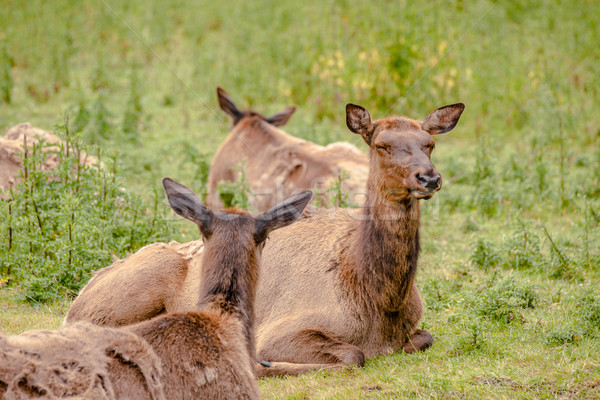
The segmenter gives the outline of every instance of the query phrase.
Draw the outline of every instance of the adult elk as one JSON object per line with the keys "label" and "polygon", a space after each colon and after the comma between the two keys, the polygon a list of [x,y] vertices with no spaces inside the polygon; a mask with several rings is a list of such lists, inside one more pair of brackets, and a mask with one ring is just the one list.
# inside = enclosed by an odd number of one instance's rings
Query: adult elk
{"label": "adult elk", "polygon": [[[358,210],[341,210],[311,209],[294,225],[273,233],[264,250],[255,306],[257,355],[259,360],[267,360],[258,367],[258,376],[300,373],[321,368],[337,368],[352,364],[363,365],[366,358],[402,350],[409,353],[429,347],[434,340],[429,333],[416,328],[424,310],[415,281],[419,251],[420,199],[430,199],[441,187],[442,181],[430,158],[435,143],[432,135],[447,133],[455,127],[465,107],[460,103],[439,108],[423,120],[393,117],[372,121],[370,114],[363,107],[347,104],[346,111],[348,129],[362,137],[369,147],[370,164],[365,204]],[[146,319],[162,312],[184,308],[190,288],[201,283],[194,277],[198,271],[189,270],[185,260],[201,244],[191,241],[187,244],[155,245],[139,251],[140,257],[127,259],[120,264],[100,271],[83,290],[69,311],[66,322],[85,320],[108,325],[126,324]],[[155,284],[152,298],[140,296],[147,284]]]}
{"label": "adult elk", "polygon": [[241,164],[254,196],[251,200],[253,208],[259,211],[264,211],[286,197],[301,190],[316,188],[319,192],[324,192],[339,179],[340,174],[345,171],[349,174],[348,178],[342,181],[342,191],[354,197],[364,195],[364,188],[368,173],[368,159],[350,143],[338,142],[323,146],[294,137],[277,128],[284,125],[295,111],[293,106],[267,118],[254,111],[240,111],[236,106],[227,92],[217,87],[217,95],[221,109],[232,118],[233,126],[228,136],[216,152],[209,171],[207,203],[211,208],[219,208],[223,205],[217,190],[219,182],[236,180],[239,174],[238,170]]}
{"label": "adult elk", "polygon": [[422,302],[415,281],[419,251],[419,200],[431,198],[441,187],[441,177],[430,160],[435,143],[432,136],[448,132],[455,127],[465,107],[460,103],[437,109],[422,121],[401,117],[391,117],[373,121],[367,110],[351,103],[346,106],[346,121],[349,129],[362,137],[370,149],[370,165],[365,204],[357,212],[341,209],[335,211],[317,210],[297,224],[274,234],[264,252],[263,273],[257,288],[257,354],[263,361],[259,376],[302,373],[309,370],[340,367],[351,364],[363,365],[366,358],[394,352],[401,349],[408,353],[425,349],[432,345],[433,339],[429,332],[416,328],[423,312]]}

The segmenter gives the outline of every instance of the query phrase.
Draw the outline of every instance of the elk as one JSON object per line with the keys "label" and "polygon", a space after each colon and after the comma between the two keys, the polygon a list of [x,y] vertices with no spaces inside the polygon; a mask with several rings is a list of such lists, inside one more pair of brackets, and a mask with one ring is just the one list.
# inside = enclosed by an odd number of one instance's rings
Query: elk
{"label": "elk", "polygon": [[[358,210],[308,208],[301,219],[291,226],[273,233],[264,248],[255,306],[256,326],[257,377],[296,374],[323,368],[342,368],[348,365],[363,365],[367,358],[402,350],[407,353],[425,349],[433,344],[431,333],[417,328],[423,312],[423,305],[415,281],[419,251],[420,200],[430,199],[441,188],[442,178],[430,160],[435,143],[433,136],[449,132],[457,125],[465,104],[459,103],[438,108],[422,120],[394,116],[373,121],[367,109],[353,104],[346,105],[346,123],[351,132],[360,135],[369,147],[369,173],[364,204]],[[186,275],[198,275],[197,271],[187,269],[186,260],[201,246],[196,241],[185,244],[154,245],[140,251],[139,257],[129,259],[100,271],[85,287],[68,312],[66,323],[82,320],[108,325],[127,324],[146,319],[163,312],[186,306],[185,299],[190,291]],[[143,287],[157,281],[151,297],[142,295]]]}
{"label": "elk", "polygon": [[[214,212],[205,207],[190,189],[165,177],[163,183],[171,208],[179,215],[197,224],[205,243],[203,250],[189,261],[193,264],[199,264],[200,279],[196,286],[194,311],[164,314],[129,326],[117,328],[101,327],[82,322],[68,326],[57,332],[30,333],[6,339],[0,336],[0,360],[14,361],[15,369],[0,367],[0,389],[18,398],[18,392],[49,394],[56,387],[57,375],[63,369],[70,368],[76,372],[61,377],[61,394],[71,396],[83,387],[91,387],[86,395],[104,388],[109,395],[100,398],[162,398],[161,390],[171,399],[213,398],[222,399],[259,399],[259,391],[255,376],[254,300],[262,248],[270,232],[288,225],[297,219],[312,196],[309,190],[289,198],[261,215],[254,216],[242,211]],[[133,337],[142,339],[134,351],[126,352]],[[45,363],[44,356],[53,353],[52,363]],[[87,333],[84,339],[77,339],[77,330]],[[23,373],[22,365],[35,365]],[[144,353],[143,345],[146,353],[136,358],[129,353]],[[89,363],[80,363],[79,357],[86,357]],[[72,384],[68,384],[69,377],[78,377]],[[152,296],[151,287],[147,287],[146,296]],[[28,357],[38,362],[23,361],[22,357]],[[82,370],[89,372],[93,376],[82,376]],[[55,361],[58,353],[62,361],[57,365]],[[110,345],[105,345],[106,337],[111,337]],[[85,339],[85,345],[73,346]],[[90,364],[87,370],[78,366]],[[82,351],[82,347],[90,347],[90,351]],[[159,384],[152,386],[147,383],[155,381]],[[73,340],[64,342],[69,334]]]}
{"label": "elk", "polygon": [[416,328],[423,312],[423,305],[415,281],[419,251],[420,199],[430,199],[441,187],[442,179],[430,159],[435,143],[433,135],[446,133],[455,127],[464,109],[463,103],[438,108],[422,121],[401,117],[391,117],[373,121],[368,110],[353,104],[346,105],[346,122],[350,131],[361,136],[369,147],[370,166],[365,201],[361,209],[356,212],[340,209],[334,211],[316,210],[297,224],[274,234],[263,252],[264,260],[257,290],[257,354],[263,362],[259,368],[258,376],[293,374],[324,368],[339,368],[352,364],[362,366],[367,358],[400,350],[410,353],[430,347],[434,340],[429,332]]}
{"label": "elk", "polygon": [[217,87],[217,95],[221,109],[232,118],[233,126],[228,136],[215,153],[209,173],[207,203],[211,208],[219,208],[223,206],[217,190],[220,181],[235,181],[239,174],[235,169],[243,168],[253,194],[251,204],[257,211],[263,211],[274,205],[279,200],[301,190],[314,188],[323,193],[338,179],[343,170],[349,173],[349,178],[342,181],[342,191],[351,195],[350,201],[360,203],[368,173],[368,158],[352,145],[344,142],[338,142],[323,146],[294,137],[277,128],[284,125],[296,109],[291,107],[267,118],[254,111],[240,111],[226,91]]}

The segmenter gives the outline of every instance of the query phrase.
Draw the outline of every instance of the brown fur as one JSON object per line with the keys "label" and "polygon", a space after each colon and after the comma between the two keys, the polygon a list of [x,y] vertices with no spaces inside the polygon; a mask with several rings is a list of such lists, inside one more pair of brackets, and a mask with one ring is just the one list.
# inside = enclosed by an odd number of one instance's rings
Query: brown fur
{"label": "brown fur", "polygon": [[[269,361],[270,367],[259,367],[258,374],[264,376],[299,373],[320,368],[337,368],[352,364],[362,365],[367,358],[401,349],[409,353],[429,347],[434,341],[428,332],[416,329],[424,308],[415,281],[419,249],[419,199],[429,199],[441,186],[441,178],[429,159],[434,143],[432,135],[449,131],[455,126],[464,108],[463,104],[441,107],[421,122],[399,116],[373,121],[366,109],[353,105],[347,105],[347,124],[351,131],[361,135],[370,148],[370,166],[366,200],[362,208],[355,210],[310,209],[294,226],[274,232],[265,247],[261,274],[258,282],[256,304],[256,346],[259,359]],[[136,281],[129,281],[123,297],[131,300],[111,305],[100,319],[105,323],[139,320],[149,313],[151,301],[137,301],[141,290],[156,281],[154,296],[167,311],[184,303],[180,298],[193,281],[187,277],[197,274],[197,267],[186,262],[186,253],[196,251],[200,243],[155,245],[138,252],[140,259],[135,262],[124,261],[132,271],[145,270]],[[71,308],[81,311],[67,314],[67,322],[83,319],[96,311],[101,314],[104,304],[84,290]],[[93,278],[108,289],[112,282],[127,280],[125,272],[111,274],[112,266],[108,272]],[[178,254],[168,266],[154,261],[168,253]],[[178,285],[183,289],[170,300],[169,289]]]}
{"label": "brown fur", "polygon": [[[103,399],[131,398],[166,399],[160,379],[162,372],[161,364],[157,356],[143,339],[126,331],[100,327],[82,322],[58,331],[31,331],[17,336],[7,337],[0,336],[0,398],[7,400],[36,398],[43,399],[64,399],[68,398]],[[135,370],[134,386],[119,385],[111,371],[113,369],[125,372],[124,376],[130,376],[129,371]]]}
{"label": "brown fur", "polygon": [[[6,191],[20,180],[20,173],[23,163],[19,153],[23,152],[26,148],[31,152],[30,148],[41,139],[48,145],[44,150],[46,153],[45,163],[40,167],[44,170],[50,170],[56,167],[58,163],[58,156],[50,151],[57,151],[60,145],[64,145],[63,141],[55,135],[50,132],[34,127],[29,123],[22,123],[8,129],[5,137],[0,137],[0,198],[3,197],[2,190]],[[80,156],[81,162],[89,166],[97,164],[98,162],[97,158],[83,153]]]}
{"label": "brown fur", "polygon": [[296,108],[289,108],[271,117],[267,118],[253,111],[239,111],[224,89],[218,88],[217,93],[221,107],[233,120],[232,130],[216,152],[209,172],[207,202],[210,207],[217,209],[223,206],[216,190],[220,181],[232,181],[238,178],[236,170],[241,163],[253,194],[252,205],[257,211],[263,211],[271,207],[284,198],[301,190],[315,188],[323,194],[337,179],[343,169],[350,177],[342,182],[343,191],[350,194],[350,201],[360,204],[364,200],[365,184],[368,173],[368,158],[349,143],[339,142],[324,146],[296,138],[275,127],[284,125]]}

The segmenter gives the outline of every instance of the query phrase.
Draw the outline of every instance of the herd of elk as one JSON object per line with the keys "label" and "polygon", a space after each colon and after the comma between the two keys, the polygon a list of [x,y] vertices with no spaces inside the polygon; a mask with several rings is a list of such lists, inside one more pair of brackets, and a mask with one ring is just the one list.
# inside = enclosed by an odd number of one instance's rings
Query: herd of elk
{"label": "herd of elk", "polygon": [[[255,376],[254,304],[259,273],[260,257],[264,242],[271,231],[289,225],[299,217],[312,196],[310,190],[294,195],[257,217],[238,210],[212,211],[205,207],[190,189],[165,177],[163,184],[171,208],[179,215],[197,224],[205,244],[203,250],[188,262],[199,272],[191,311],[165,314],[121,328],[101,328],[82,322],[65,327],[60,331],[35,331],[8,338],[0,337],[0,398],[73,398],[75,394],[87,398],[142,399],[191,399],[200,398],[223,399],[258,399],[259,391]],[[93,353],[108,336],[111,340],[105,354]],[[144,297],[153,297],[150,285],[140,295]],[[87,368],[99,359],[107,358],[106,363]],[[94,359],[86,365],[82,359],[91,354]],[[84,336],[65,339],[72,331]],[[130,353],[141,352],[146,353],[134,358]],[[142,367],[147,359],[159,362],[146,362],[147,368]],[[165,264],[166,270],[171,271],[172,265]]]}
{"label": "herd of elk", "polygon": [[365,185],[368,174],[368,158],[351,144],[344,142],[337,142],[324,146],[294,137],[277,128],[283,126],[295,111],[295,107],[290,107],[274,115],[267,118],[254,111],[240,111],[226,92],[221,88],[217,88],[217,95],[221,109],[231,117],[233,126],[228,136],[216,152],[209,171],[207,203],[210,207],[217,209],[224,206],[217,189],[220,181],[234,181],[239,178],[241,167],[244,172],[252,193],[251,204],[257,211],[264,211],[293,193],[307,189],[315,189],[315,196],[321,194],[320,199],[323,204],[327,204],[325,193],[337,182],[342,173],[348,173],[347,178],[341,181],[341,190],[350,196],[349,201],[358,204],[363,202]]}
{"label": "herd of elk", "polygon": [[[408,353],[425,349],[433,343],[432,335],[416,327],[424,309],[415,281],[419,251],[419,199],[430,199],[441,187],[441,177],[429,159],[435,143],[432,135],[446,133],[455,127],[465,107],[460,103],[436,109],[423,120],[395,117],[372,120],[368,110],[353,104],[346,105],[347,128],[361,136],[369,148],[369,167],[365,201],[358,210],[339,209],[335,210],[307,209],[301,219],[292,226],[274,232],[264,248],[260,275],[258,279],[255,306],[256,370],[258,377],[300,373],[321,368],[338,368],[353,364],[362,366],[366,358],[402,350]],[[166,313],[190,310],[194,305],[193,300],[206,279],[202,266],[189,261],[203,248],[201,241],[150,245],[129,257],[99,271],[81,292],[66,316],[66,325],[81,320],[108,326],[130,325]],[[263,118],[243,115],[230,111],[246,123],[233,130],[264,126],[273,129]],[[232,111],[232,103],[221,90],[220,99]]]}

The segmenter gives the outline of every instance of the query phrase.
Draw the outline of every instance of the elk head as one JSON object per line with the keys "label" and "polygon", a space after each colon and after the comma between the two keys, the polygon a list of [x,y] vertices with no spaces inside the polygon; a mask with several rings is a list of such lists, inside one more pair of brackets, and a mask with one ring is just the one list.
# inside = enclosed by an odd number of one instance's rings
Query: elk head
{"label": "elk head", "polygon": [[256,116],[273,125],[279,127],[285,125],[295,111],[297,107],[289,107],[273,115],[266,117],[256,111],[250,110],[243,111],[238,109],[228,93],[220,87],[217,87],[217,95],[220,107],[220,108],[232,118],[232,126],[234,126],[245,117]]}
{"label": "elk head", "polygon": [[463,103],[459,103],[438,108],[423,120],[415,120],[404,117],[391,117],[373,121],[368,111],[359,105],[347,104],[346,109],[346,120],[348,128],[353,132],[361,135],[364,140],[370,147],[370,163],[369,192],[376,191],[385,199],[392,202],[409,203],[413,199],[429,199],[441,188],[442,180],[440,175],[432,163],[430,158],[435,142],[432,136],[448,132],[455,127],[465,107]]}

